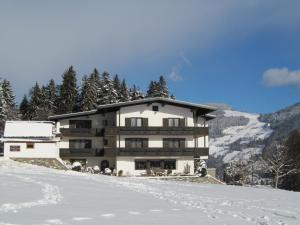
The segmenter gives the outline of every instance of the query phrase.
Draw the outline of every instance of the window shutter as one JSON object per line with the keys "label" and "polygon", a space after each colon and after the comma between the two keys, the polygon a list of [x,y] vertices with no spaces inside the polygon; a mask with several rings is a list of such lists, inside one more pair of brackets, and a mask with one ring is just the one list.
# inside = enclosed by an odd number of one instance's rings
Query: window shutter
{"label": "window shutter", "polygon": [[168,127],[168,118],[163,118],[163,127]]}
{"label": "window shutter", "polygon": [[131,139],[127,138],[125,140],[125,148],[130,148],[131,146]]}
{"label": "window shutter", "polygon": [[163,148],[168,148],[168,140],[170,139],[164,138],[163,139]]}
{"label": "window shutter", "polygon": [[185,139],[183,138],[184,139],[180,139],[180,148],[185,148]]}
{"label": "window shutter", "polygon": [[144,141],[143,142],[142,147],[144,148],[148,148],[148,139],[146,138],[142,140]]}
{"label": "window shutter", "polygon": [[125,125],[126,127],[130,127],[131,125],[131,118],[125,118]]}
{"label": "window shutter", "polygon": [[148,118],[142,118],[142,126],[144,127],[148,127]]}
{"label": "window shutter", "polygon": [[179,122],[180,124],[179,123],[180,127],[185,127],[185,118],[182,119],[181,118]]}

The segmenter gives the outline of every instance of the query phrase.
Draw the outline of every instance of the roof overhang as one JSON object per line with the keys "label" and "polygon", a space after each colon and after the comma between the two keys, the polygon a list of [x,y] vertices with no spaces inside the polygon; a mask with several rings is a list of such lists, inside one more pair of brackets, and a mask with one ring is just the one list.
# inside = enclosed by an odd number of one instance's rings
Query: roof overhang
{"label": "roof overhang", "polygon": [[[123,107],[133,106],[137,105],[148,104],[150,105],[154,103],[158,103],[172,105],[191,109],[192,111],[196,113],[197,116],[204,116],[216,110],[217,110],[217,108],[212,106],[201,104],[197,104],[184,101],[183,101],[176,100],[168,98],[157,97],[153,98],[146,98],[144,99],[125,102],[116,103],[98,106],[95,110],[81,112],[64,114],[51,116],[50,115],[49,120],[56,120],[76,117],[83,116],[94,115],[92,114],[103,113],[112,111],[116,111]],[[208,117],[211,118],[211,116]]]}

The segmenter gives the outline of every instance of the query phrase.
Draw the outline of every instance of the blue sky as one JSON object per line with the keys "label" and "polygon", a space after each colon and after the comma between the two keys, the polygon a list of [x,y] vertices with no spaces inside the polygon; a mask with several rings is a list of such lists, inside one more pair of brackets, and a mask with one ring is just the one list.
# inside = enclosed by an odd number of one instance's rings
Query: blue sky
{"label": "blue sky", "polygon": [[145,91],[150,80],[157,79],[160,74],[167,76],[170,89],[178,99],[202,103],[226,103],[239,110],[262,113],[271,112],[300,101],[300,13],[300,1],[292,0],[282,1],[278,0],[250,1],[230,0],[222,1],[111,1],[55,1],[8,1],[2,0],[0,6],[0,75],[12,82],[18,101],[35,82],[46,83],[51,77],[60,82],[63,71],[70,65],[74,65],[79,77],[90,72],[95,66],[101,71],[106,70],[123,78],[130,84],[136,83]]}

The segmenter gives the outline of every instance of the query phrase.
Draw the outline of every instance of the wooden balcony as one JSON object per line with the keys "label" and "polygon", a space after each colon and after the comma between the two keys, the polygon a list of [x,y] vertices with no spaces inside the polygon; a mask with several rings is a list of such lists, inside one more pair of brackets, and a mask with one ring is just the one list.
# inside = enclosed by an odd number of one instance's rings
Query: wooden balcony
{"label": "wooden balcony", "polygon": [[144,148],[140,149],[128,148],[115,148],[93,149],[85,149],[65,148],[60,148],[60,156],[63,157],[112,157],[121,156],[144,157],[167,156],[192,156],[197,158],[201,156],[208,156],[209,152],[209,148],[182,148],[178,149],[158,148]]}
{"label": "wooden balcony", "polygon": [[61,128],[60,131],[62,136],[71,137],[92,137],[99,136],[103,135],[103,131],[102,129],[92,128]]}
{"label": "wooden balcony", "polygon": [[60,157],[104,157],[102,156],[110,157],[114,157],[115,155],[115,151],[113,151],[110,149],[100,149],[90,148],[86,149],[68,148],[60,148]]}
{"label": "wooden balcony", "polygon": [[208,156],[209,152],[209,148],[184,148],[178,149],[158,148],[146,148],[142,149],[122,148],[118,148],[120,149],[116,149],[116,155],[119,156],[143,156],[147,157],[152,156],[190,156],[197,157],[204,156]]}
{"label": "wooden balcony", "polygon": [[105,137],[106,136],[125,135],[184,135],[203,136],[207,136],[208,134],[208,127],[108,127],[104,129],[103,133]]}

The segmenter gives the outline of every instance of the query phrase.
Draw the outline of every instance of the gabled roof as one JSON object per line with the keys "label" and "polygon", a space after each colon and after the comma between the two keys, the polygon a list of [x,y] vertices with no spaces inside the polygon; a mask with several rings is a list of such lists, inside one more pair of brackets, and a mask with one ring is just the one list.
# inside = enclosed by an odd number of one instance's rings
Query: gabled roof
{"label": "gabled roof", "polygon": [[97,107],[97,110],[93,110],[89,111],[73,113],[64,114],[52,116],[49,117],[50,120],[54,120],[59,119],[75,117],[80,116],[96,114],[98,112],[114,111],[119,109],[120,108],[130,106],[145,104],[159,103],[173,105],[186,108],[190,108],[191,110],[195,110],[196,113],[200,115],[205,115],[216,110],[217,108],[212,106],[201,104],[192,103],[184,101],[183,101],[176,100],[168,98],[156,97],[154,98],[147,98],[139,100],[109,104],[105,105],[101,105]]}

